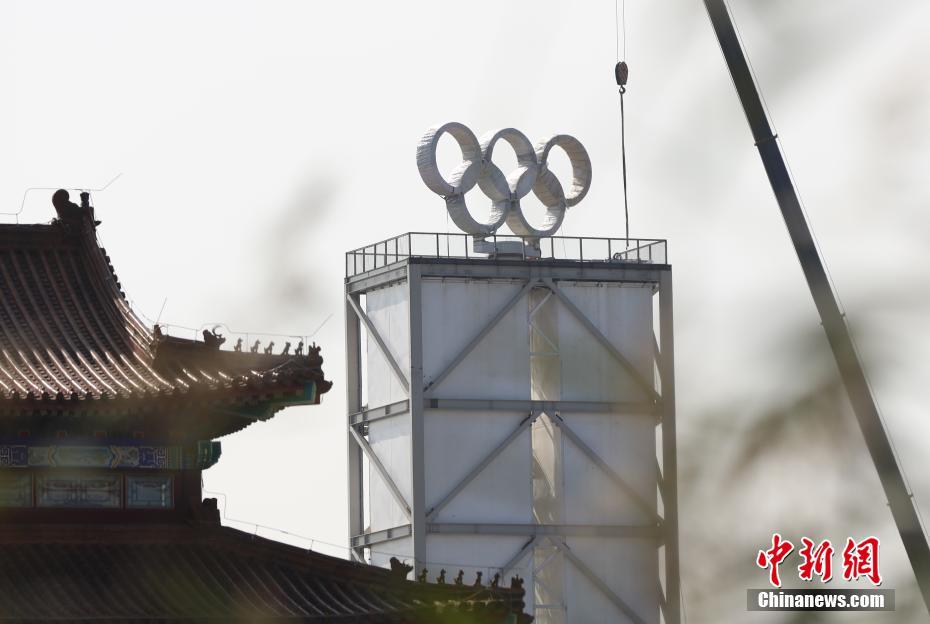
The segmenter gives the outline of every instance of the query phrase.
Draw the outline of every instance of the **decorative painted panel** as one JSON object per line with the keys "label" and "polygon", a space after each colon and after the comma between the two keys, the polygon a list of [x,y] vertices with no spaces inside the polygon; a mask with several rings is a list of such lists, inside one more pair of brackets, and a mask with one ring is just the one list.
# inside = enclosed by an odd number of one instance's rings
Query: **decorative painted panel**
{"label": "decorative painted panel", "polygon": [[27,462],[28,451],[26,446],[22,445],[14,446],[0,446],[0,467],[6,467],[25,466]]}
{"label": "decorative painted panel", "polygon": [[68,477],[62,476],[38,475],[36,491],[37,503],[38,507],[95,508],[120,508],[122,499],[122,475],[74,476]]}
{"label": "decorative painted panel", "polygon": [[173,507],[173,478],[169,476],[137,476],[131,475],[126,477],[127,493],[126,508],[169,509]]}
{"label": "decorative painted panel", "polygon": [[201,469],[206,469],[217,463],[221,454],[221,443],[217,441],[200,441],[198,444],[198,451],[197,466]]}
{"label": "decorative painted panel", "polygon": [[5,508],[16,508],[31,507],[33,503],[32,496],[32,474],[12,474],[6,473],[0,475],[0,507]]}
{"label": "decorative painted panel", "polygon": [[52,448],[51,459],[57,467],[108,467],[118,460],[109,447],[87,447],[57,446]]}
{"label": "decorative painted panel", "polygon": [[66,445],[46,446],[0,445],[0,467],[15,467],[19,468],[34,467],[44,468],[51,467],[78,468],[142,468],[172,470],[196,467],[196,459],[184,457],[181,447],[145,446],[74,446]]}
{"label": "decorative painted panel", "polygon": [[180,462],[180,450],[176,447],[138,447],[137,466],[142,467],[164,469],[178,469]]}

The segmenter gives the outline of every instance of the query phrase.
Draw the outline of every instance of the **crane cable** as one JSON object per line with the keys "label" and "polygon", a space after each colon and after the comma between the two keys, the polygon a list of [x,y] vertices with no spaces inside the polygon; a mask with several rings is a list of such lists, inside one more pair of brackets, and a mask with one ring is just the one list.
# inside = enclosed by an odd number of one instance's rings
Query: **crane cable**
{"label": "crane cable", "polygon": [[620,32],[622,23],[623,37],[623,57],[626,58],[626,33],[625,10],[625,0],[622,3],[623,10],[621,18],[620,11],[620,0],[615,0],[616,57],[617,61],[614,70],[616,82],[619,90],[620,102],[620,136],[622,177],[624,201],[625,233],[626,245],[628,249],[630,236],[627,182],[627,173],[625,139],[625,122],[624,99],[628,77],[628,67],[626,62],[621,59]]}
{"label": "crane cable", "polygon": [[623,61],[619,61],[615,67],[615,77],[619,89],[620,103],[621,154],[622,175],[624,204],[625,226],[625,237],[627,241],[627,247],[629,247],[630,230],[629,225],[628,191],[627,188],[627,173],[625,139],[625,124],[624,95],[626,91],[626,85],[628,77],[628,65]]}

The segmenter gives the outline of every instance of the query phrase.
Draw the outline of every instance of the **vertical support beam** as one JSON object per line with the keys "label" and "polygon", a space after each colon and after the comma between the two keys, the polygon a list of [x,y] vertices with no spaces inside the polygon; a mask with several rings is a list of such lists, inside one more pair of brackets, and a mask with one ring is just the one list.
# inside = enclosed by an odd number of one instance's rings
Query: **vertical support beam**
{"label": "vertical support beam", "polygon": [[677,466],[674,355],[672,278],[671,271],[662,271],[659,281],[659,338],[661,343],[660,376],[662,383],[662,437],[664,528],[665,532],[666,624],[680,624],[681,618],[678,509],[677,492]]}
{"label": "vertical support beam", "polygon": [[425,437],[423,391],[424,387],[422,325],[422,292],[421,269],[419,265],[408,263],[407,267],[408,275],[407,285],[408,289],[410,352],[410,369],[407,376],[410,381],[409,392],[411,427],[411,449],[412,519],[411,517],[415,574],[419,574],[427,559],[426,543],[427,537],[425,467]]}
{"label": "vertical support beam", "polygon": [[[560,345],[559,316],[563,313],[554,300],[547,305],[554,294],[553,290],[541,287],[532,289],[529,294],[530,388],[530,400],[556,402],[561,400],[563,378]],[[554,414],[547,414],[531,424],[531,440],[533,491],[533,516],[541,525],[559,525],[565,521],[565,478],[563,460],[563,437]],[[533,547],[533,595],[534,613],[539,624],[566,624],[567,616],[566,599],[567,595],[564,556],[548,540],[541,540]],[[537,605],[547,606],[537,610]]]}
{"label": "vertical support beam", "polygon": [[[351,427],[351,415],[361,410],[362,396],[361,353],[361,333],[360,322],[348,300],[345,300],[346,339],[346,360],[347,426]],[[346,434],[347,440],[348,514],[348,532],[349,538],[364,532],[364,518],[362,452],[347,430]],[[362,553],[352,548],[352,554],[356,559],[362,560]],[[354,297],[357,305],[359,296],[347,294],[347,297]]]}

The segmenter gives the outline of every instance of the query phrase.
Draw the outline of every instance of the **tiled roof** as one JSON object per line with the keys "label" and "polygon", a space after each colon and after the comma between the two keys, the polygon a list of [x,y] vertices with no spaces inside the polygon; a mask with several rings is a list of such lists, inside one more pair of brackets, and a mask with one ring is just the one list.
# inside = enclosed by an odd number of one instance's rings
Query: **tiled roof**
{"label": "tiled roof", "polygon": [[104,411],[131,412],[152,403],[153,399],[177,402],[196,401],[199,405],[240,403],[253,404],[283,399],[295,402],[314,402],[331,386],[323,377],[318,351],[305,355],[273,355],[221,351],[202,342],[176,339],[154,340],[153,329],[146,326],[130,308],[105,250],[98,246],[92,207],[67,203],[56,193],[59,218],[47,225],[0,225],[0,413],[47,411]]}
{"label": "tiled roof", "polygon": [[526,623],[532,619],[524,614],[523,589],[424,584],[397,579],[389,571],[288,546],[220,525],[48,525],[30,526],[2,524],[0,528],[0,620],[31,621],[130,621],[167,622],[180,621],[265,622],[280,621],[415,624],[457,624]]}

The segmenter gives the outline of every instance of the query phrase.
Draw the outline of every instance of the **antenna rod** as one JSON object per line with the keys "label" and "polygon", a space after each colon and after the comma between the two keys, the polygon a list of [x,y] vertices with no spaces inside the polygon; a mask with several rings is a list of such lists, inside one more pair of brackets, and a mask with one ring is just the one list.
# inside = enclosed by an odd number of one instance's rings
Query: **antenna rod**
{"label": "antenna rod", "polygon": [[819,314],[842,379],[873,462],[875,466],[926,606],[930,610],[930,547],[921,526],[912,496],[908,491],[859,359],[803,212],[775,135],[772,130],[724,0],[704,0],[705,5],[751,129],[757,147]]}

